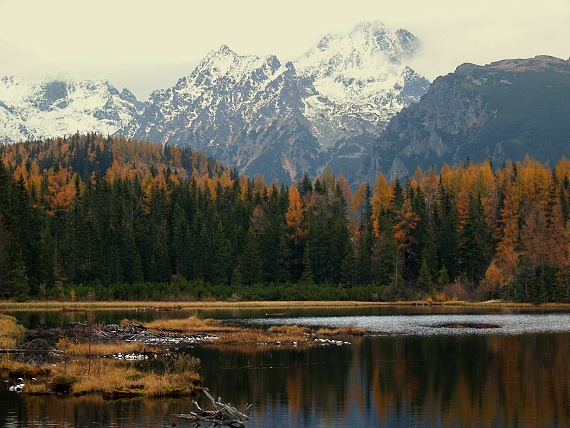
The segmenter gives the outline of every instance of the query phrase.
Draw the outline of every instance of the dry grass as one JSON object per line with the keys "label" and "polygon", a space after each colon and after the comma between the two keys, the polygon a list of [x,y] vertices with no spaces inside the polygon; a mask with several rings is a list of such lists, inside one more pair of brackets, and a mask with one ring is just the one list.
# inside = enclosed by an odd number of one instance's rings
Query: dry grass
{"label": "dry grass", "polygon": [[339,301],[244,301],[237,302],[217,301],[187,302],[153,302],[119,301],[86,302],[60,301],[40,301],[22,302],[0,301],[0,309],[8,309],[12,310],[77,311],[99,309],[137,309],[146,311],[151,310],[165,311],[182,310],[223,309],[280,309],[337,307],[365,307],[391,305],[394,303],[374,302]]}
{"label": "dry grass", "polygon": [[[8,357],[0,358],[0,369],[5,376],[9,374],[13,377],[23,377],[26,381],[24,392],[30,394],[42,394],[53,392],[54,379],[61,378],[68,379],[72,386],[72,393],[77,394],[101,393],[109,397],[130,396],[165,397],[189,395],[202,383],[198,372],[199,360],[186,356],[182,356],[172,364],[166,363],[166,370],[157,371],[141,369],[141,365],[128,361],[105,358],[88,358],[84,356],[71,355],[68,349],[68,362],[55,365],[35,366],[26,366]],[[31,381],[32,376],[38,380]]]}
{"label": "dry grass", "polygon": [[16,319],[14,317],[0,314],[0,348],[3,349],[11,348],[15,348],[19,341],[21,340],[22,334],[24,330],[22,326],[18,324]]}
{"label": "dry grass", "polygon": [[[23,377],[26,381],[24,392],[32,394],[41,394],[53,392],[56,384],[69,384],[77,394],[90,393],[103,393],[110,397],[123,396],[144,396],[153,397],[189,395],[201,381],[198,372],[199,360],[185,354],[178,354],[169,358],[165,364],[165,369],[158,372],[134,362],[101,357],[120,353],[125,355],[132,353],[138,354],[155,352],[141,343],[114,342],[110,343],[76,343],[63,336],[58,342],[56,348],[64,351],[68,361],[54,365],[28,365],[17,362],[13,355],[4,355],[0,357],[0,371],[3,377]],[[23,328],[17,325],[16,318],[0,315],[0,343],[3,348],[13,348],[23,332]]]}
{"label": "dry grass", "polygon": [[138,390],[143,395],[151,397],[169,396],[174,389],[190,393],[192,388],[200,384],[200,377],[196,372],[174,373],[167,373],[145,372],[137,370],[134,364],[123,361],[103,359],[92,359],[90,373],[86,373],[86,367],[84,359],[79,359],[67,364],[66,375],[78,378],[73,388],[75,393],[92,393],[96,392],[107,393],[117,390],[130,391]]}
{"label": "dry grass", "polygon": [[266,330],[249,328],[240,330],[233,332],[221,334],[216,342],[220,344],[231,345],[258,344],[288,344],[296,342],[297,344],[308,343],[310,329],[307,328],[294,325],[295,326],[273,326]]}
{"label": "dry grass", "polygon": [[[203,320],[195,316],[184,319],[155,320],[145,326],[151,330],[155,330],[188,334],[208,332],[219,336],[215,343],[222,345],[234,345],[277,344],[298,343],[296,344],[308,343],[311,330],[306,327],[302,327],[295,325],[272,326],[266,330],[261,329],[237,327],[224,325],[222,322],[212,319]],[[323,329],[319,330],[318,334],[329,336],[348,335],[364,335],[365,331],[359,328],[349,327],[332,330],[328,329]]]}
{"label": "dry grass", "polygon": [[80,342],[78,343],[72,342],[58,346],[60,348],[64,347],[68,355],[80,357],[81,356],[110,356],[119,353],[123,354],[140,353],[157,352],[156,350],[139,342],[124,342],[102,343],[93,343],[90,345],[85,342]]}
{"label": "dry grass", "polygon": [[[95,302],[72,302],[50,301],[22,302],[0,301],[0,310],[25,310],[32,311],[36,310],[47,311],[88,311],[100,309],[111,310],[118,310],[133,309],[167,311],[178,310],[239,309],[258,309],[283,311],[298,308],[334,308],[338,307],[349,308],[414,306],[416,302],[403,301],[397,302],[363,302],[341,301],[319,301],[299,302],[295,301],[273,302],[177,302],[125,302],[117,301]],[[553,304],[534,305],[527,303],[495,302],[490,305],[486,302],[447,301],[446,294],[442,293],[438,296],[434,296],[434,304],[477,307],[523,307],[538,310],[546,306],[551,310],[570,310],[570,304],[557,303]]]}
{"label": "dry grass", "polygon": [[256,344],[267,342],[268,336],[265,332],[260,329],[245,329],[230,333],[221,334],[216,342],[217,343],[227,345],[231,344],[233,345]]}
{"label": "dry grass", "polygon": [[266,330],[270,333],[278,334],[279,335],[292,336],[299,337],[310,333],[310,329],[306,327],[301,327],[297,325],[285,325],[281,326],[273,326]]}
{"label": "dry grass", "polygon": [[227,332],[238,331],[237,327],[228,326],[223,324],[219,321],[212,319],[201,319],[195,316],[183,319],[158,319],[146,324],[145,327],[152,331],[156,331],[159,330],[167,332],[186,333],[186,334],[197,333]]}

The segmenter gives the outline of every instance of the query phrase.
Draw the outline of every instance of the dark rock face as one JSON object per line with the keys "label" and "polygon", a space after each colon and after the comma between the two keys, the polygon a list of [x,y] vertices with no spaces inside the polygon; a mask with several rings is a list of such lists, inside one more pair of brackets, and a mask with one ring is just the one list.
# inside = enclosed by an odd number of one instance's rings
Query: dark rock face
{"label": "dark rock face", "polygon": [[381,171],[389,177],[412,175],[417,167],[427,168],[460,163],[466,160],[481,161],[488,157],[496,166],[507,160],[523,160],[526,154],[538,160],[555,164],[562,155],[570,156],[570,121],[570,106],[567,101],[570,94],[570,68],[567,61],[545,56],[524,60],[506,60],[493,63],[483,67],[464,63],[454,72],[436,79],[418,103],[405,108],[392,119],[375,144],[373,161],[368,176],[373,178]]}

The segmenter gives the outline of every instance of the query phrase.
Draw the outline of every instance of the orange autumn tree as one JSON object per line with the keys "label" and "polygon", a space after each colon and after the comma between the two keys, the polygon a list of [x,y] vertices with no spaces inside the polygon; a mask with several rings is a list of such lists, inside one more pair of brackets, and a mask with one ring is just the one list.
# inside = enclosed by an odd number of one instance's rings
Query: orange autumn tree
{"label": "orange autumn tree", "polygon": [[381,172],[379,174],[373,188],[372,207],[372,211],[374,232],[377,236],[380,232],[380,217],[384,211],[392,205],[393,193],[392,186],[387,181],[385,177]]}
{"label": "orange autumn tree", "polygon": [[516,248],[518,243],[518,220],[519,216],[518,209],[514,198],[512,181],[508,180],[504,193],[504,205],[500,217],[498,234],[500,235],[498,243],[496,247],[496,253],[494,258],[486,272],[485,278],[487,283],[488,291],[505,286],[512,280],[516,271],[519,257],[519,253]]}
{"label": "orange autumn tree", "polygon": [[293,240],[296,247],[306,235],[307,231],[301,228],[303,222],[304,214],[303,204],[299,193],[296,187],[292,186],[289,190],[288,196],[289,200],[288,208],[286,214],[286,222],[289,230],[288,235],[289,239]]}
{"label": "orange autumn tree", "polygon": [[69,206],[72,202],[76,192],[74,182],[71,175],[68,170],[64,168],[59,169],[51,172],[48,176],[47,194],[45,195],[45,199],[49,207],[48,210],[52,214],[59,210],[64,209]]}
{"label": "orange autumn tree", "polygon": [[420,218],[419,218],[418,214],[413,211],[411,202],[409,197],[406,197],[401,209],[397,214],[397,222],[394,227],[395,237],[398,247],[398,251],[400,259],[403,265],[406,266],[406,262],[410,257],[415,256],[412,251],[412,246],[414,242],[412,234],[413,231],[416,227]]}

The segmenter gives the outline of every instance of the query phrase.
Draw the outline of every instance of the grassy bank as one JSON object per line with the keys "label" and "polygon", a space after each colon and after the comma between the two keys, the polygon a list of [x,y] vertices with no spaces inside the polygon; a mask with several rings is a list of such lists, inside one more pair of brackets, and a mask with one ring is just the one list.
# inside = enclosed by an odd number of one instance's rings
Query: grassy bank
{"label": "grassy bank", "polygon": [[[62,336],[55,347],[58,357],[53,361],[37,364],[20,362],[13,354],[5,354],[0,357],[0,373],[2,378],[8,378],[10,382],[16,383],[16,379],[21,378],[24,382],[23,392],[30,394],[71,393],[80,395],[90,393],[99,393],[108,398],[116,398],[140,396],[155,397],[175,397],[192,395],[202,383],[198,372],[200,361],[188,354],[165,355],[160,348],[154,349],[139,342],[129,343],[118,341],[110,343],[91,343]],[[23,329],[13,317],[0,315],[0,343],[3,349],[13,349],[21,344]],[[157,368],[140,362],[160,358],[161,367]],[[129,361],[121,356],[131,355],[135,361]]]}
{"label": "grassy bank", "polygon": [[0,349],[14,348],[21,339],[24,330],[22,326],[17,324],[15,317],[0,314]]}
{"label": "grassy bank", "polygon": [[459,301],[434,302],[422,301],[376,302],[341,301],[250,301],[240,302],[218,301],[187,302],[173,301],[45,301],[18,302],[10,301],[0,301],[0,311],[36,310],[49,311],[56,311],[95,310],[99,309],[114,310],[131,309],[144,311],[220,309],[261,309],[282,310],[300,308],[339,308],[390,307],[415,306],[482,307],[505,307],[537,309],[551,308],[556,309],[570,309],[570,304],[554,303],[549,303],[537,305],[529,303],[523,303],[500,301],[475,302]]}

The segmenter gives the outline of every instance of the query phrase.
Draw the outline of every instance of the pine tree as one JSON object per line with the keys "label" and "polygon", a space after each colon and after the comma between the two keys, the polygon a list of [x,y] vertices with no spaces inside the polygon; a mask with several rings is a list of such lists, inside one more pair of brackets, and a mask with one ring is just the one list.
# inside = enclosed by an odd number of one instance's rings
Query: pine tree
{"label": "pine tree", "polygon": [[357,264],[357,259],[355,251],[353,246],[349,241],[347,245],[346,254],[341,262],[340,281],[343,285],[350,286],[358,285],[360,282],[360,278],[358,269]]}
{"label": "pine tree", "polygon": [[437,213],[434,217],[434,230],[438,245],[437,246],[438,257],[451,279],[455,278],[458,272],[457,263],[458,258],[457,243],[457,212],[453,202],[453,197],[443,183],[440,175],[440,181],[438,187],[438,199],[436,208]]}
{"label": "pine tree", "polygon": [[484,276],[490,262],[490,237],[487,231],[487,225],[485,220],[481,198],[477,195],[471,195],[469,199],[467,218],[458,235],[458,252],[460,271],[459,273],[469,279],[472,286],[475,286]]}
{"label": "pine tree", "polygon": [[262,283],[263,279],[263,263],[261,251],[259,245],[258,234],[251,227],[246,235],[243,250],[238,257],[237,265],[235,269],[239,272],[239,278],[244,285],[250,285]]}
{"label": "pine tree", "polygon": [[418,284],[423,291],[427,291],[431,289],[433,285],[433,281],[431,273],[427,263],[426,258],[422,258],[418,279]]}
{"label": "pine tree", "polygon": [[437,284],[439,288],[441,288],[445,286],[450,284],[450,280],[447,269],[443,265],[438,273]]}
{"label": "pine tree", "polygon": [[310,284],[314,283],[314,279],[312,269],[311,257],[309,244],[307,244],[304,249],[302,260],[302,273],[299,282],[302,284]]}
{"label": "pine tree", "polygon": [[372,280],[372,258],[374,237],[373,214],[373,209],[371,201],[371,190],[369,184],[365,183],[362,201],[360,208],[360,224],[356,238],[355,254],[356,260],[356,270],[359,284],[369,284]]}

